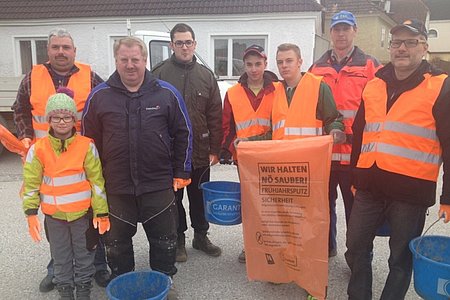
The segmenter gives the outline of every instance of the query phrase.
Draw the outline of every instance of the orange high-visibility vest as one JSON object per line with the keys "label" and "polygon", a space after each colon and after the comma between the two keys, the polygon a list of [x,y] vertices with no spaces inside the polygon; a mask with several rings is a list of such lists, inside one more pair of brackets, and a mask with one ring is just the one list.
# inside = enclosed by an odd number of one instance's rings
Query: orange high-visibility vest
{"label": "orange high-visibility vest", "polygon": [[44,214],[53,215],[56,211],[60,211],[69,213],[82,211],[89,208],[91,204],[91,187],[86,178],[86,174],[84,170],[84,161],[90,147],[91,139],[76,134],[74,141],[70,145],[68,151],[61,153],[58,157],[55,153],[48,138],[44,138],[37,141],[35,145],[35,154],[42,164],[44,169],[42,181],[40,188],[41,209]]}
{"label": "orange high-visibility vest", "polygon": [[302,77],[295,90],[290,106],[288,106],[284,85],[280,82],[274,84],[276,88],[272,114],[272,139],[276,140],[287,139],[294,139],[312,136],[317,136],[322,135],[323,129],[323,121],[316,119],[316,113],[320,87],[322,77],[307,72]]}
{"label": "orange high-visibility vest", "polygon": [[270,120],[275,92],[264,95],[258,109],[255,111],[252,106],[243,87],[239,83],[227,90],[229,101],[231,105],[236,126],[236,133],[238,138],[243,138],[266,134],[270,129]]}
{"label": "orange high-visibility vest", "polygon": [[[47,68],[43,65],[34,65],[31,72],[31,89],[30,102],[32,106],[32,122],[36,140],[47,135],[49,129],[49,125],[45,117],[45,108],[49,97],[56,93],[55,86]],[[74,91],[74,98],[77,108],[77,119],[76,128],[79,133],[81,129],[81,118],[83,109],[86,101],[91,90],[91,67],[88,65],[77,62],[75,64],[79,69],[79,71],[70,76],[70,77],[67,87]]]}
{"label": "orange high-visibility vest", "polygon": [[368,83],[363,93],[363,99],[365,107],[365,114],[366,124],[364,130],[360,157],[357,164],[357,168],[370,168],[375,162],[380,169],[391,172],[416,178],[436,182],[442,160],[441,155],[442,150],[436,132],[435,120],[432,114],[432,109],[440,92],[447,75],[432,76],[428,74],[424,74],[425,79],[416,88],[402,93],[387,113],[387,100],[386,83],[378,78]]}
{"label": "orange high-visibility vest", "polygon": [[[331,89],[336,105],[337,110],[343,115],[344,132],[348,135],[353,135],[352,126],[358,109],[360,105],[363,90],[368,81],[374,78],[375,71],[381,66],[374,66],[373,60],[368,58],[364,55],[359,54],[360,50],[358,49],[356,60],[361,61],[365,61],[364,65],[358,63],[352,64],[353,56],[339,72],[334,69],[329,61],[319,63],[312,66],[310,72],[314,74],[323,76],[323,80],[328,84]],[[338,161],[343,165],[349,165],[352,147],[351,141],[341,144],[333,144],[332,161]]]}

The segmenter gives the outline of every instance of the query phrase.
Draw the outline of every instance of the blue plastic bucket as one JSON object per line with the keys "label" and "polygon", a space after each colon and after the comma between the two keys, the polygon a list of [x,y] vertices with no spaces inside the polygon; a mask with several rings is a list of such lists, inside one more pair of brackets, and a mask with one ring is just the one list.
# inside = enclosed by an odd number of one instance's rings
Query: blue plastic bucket
{"label": "blue plastic bucket", "polygon": [[220,181],[212,181],[210,182],[205,182],[200,185],[203,192],[203,198],[205,210],[205,217],[208,222],[220,225],[234,225],[242,223],[241,214],[240,184],[236,182]]}
{"label": "blue plastic bucket", "polygon": [[171,286],[171,281],[170,277],[162,273],[155,271],[143,271],[141,272],[131,272],[123,274],[111,280],[106,289],[107,296],[111,300],[165,300]]}
{"label": "blue plastic bucket", "polygon": [[413,255],[414,287],[418,295],[427,300],[448,300],[450,297],[450,237],[440,236],[422,236],[414,239],[410,242],[409,247]]}

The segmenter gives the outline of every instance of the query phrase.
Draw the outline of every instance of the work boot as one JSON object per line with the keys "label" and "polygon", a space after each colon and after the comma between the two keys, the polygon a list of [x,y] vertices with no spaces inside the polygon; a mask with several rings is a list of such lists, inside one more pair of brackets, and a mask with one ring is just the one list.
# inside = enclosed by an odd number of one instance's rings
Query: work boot
{"label": "work boot", "polygon": [[40,283],[39,287],[39,291],[43,293],[46,293],[51,291],[54,289],[55,285],[53,282],[53,276],[47,274],[42,280]]}
{"label": "work boot", "polygon": [[101,287],[105,287],[109,284],[110,280],[110,274],[108,270],[100,270],[95,272],[94,278],[97,285]]}
{"label": "work boot", "polygon": [[186,262],[187,260],[187,254],[185,246],[185,234],[183,233],[179,233],[177,239],[176,258],[176,262]]}
{"label": "work boot", "polygon": [[238,259],[239,262],[245,264],[246,262],[245,250],[243,249],[241,253],[239,254]]}
{"label": "work boot", "polygon": [[76,284],[76,299],[79,300],[88,300],[92,299],[90,297],[92,285],[90,281],[87,282]]}
{"label": "work boot", "polygon": [[194,238],[192,242],[192,244],[193,248],[204,252],[208,255],[216,257],[221,255],[221,248],[212,244],[212,243],[207,236],[207,233],[200,233],[194,232]]}
{"label": "work boot", "polygon": [[71,285],[67,284],[63,285],[61,285],[57,287],[60,298],[58,299],[63,300],[74,300],[73,288]]}

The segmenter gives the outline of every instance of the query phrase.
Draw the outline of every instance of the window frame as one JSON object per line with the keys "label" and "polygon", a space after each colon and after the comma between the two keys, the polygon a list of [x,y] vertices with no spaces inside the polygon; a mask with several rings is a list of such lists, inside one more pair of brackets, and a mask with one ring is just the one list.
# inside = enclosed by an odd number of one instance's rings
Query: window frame
{"label": "window frame", "polygon": [[[210,35],[212,54],[212,62],[211,66],[214,73],[216,69],[216,57],[215,50],[216,40],[227,40],[227,75],[217,75],[218,79],[229,80],[238,80],[241,75],[233,75],[233,60],[236,60],[238,58],[233,58],[233,42],[236,40],[263,40],[263,45],[260,45],[265,49],[267,49],[269,38],[269,33],[247,33],[243,34],[214,34]],[[242,58],[239,59],[242,61]]]}
{"label": "window frame", "polygon": [[[31,42],[31,53],[32,65],[37,64],[37,52],[36,41],[45,41],[46,45],[48,42],[48,35],[15,35],[13,37],[15,61],[15,70],[16,76],[26,75],[22,73],[22,65],[21,54],[20,41],[27,41]],[[47,50],[46,53],[47,55]]]}

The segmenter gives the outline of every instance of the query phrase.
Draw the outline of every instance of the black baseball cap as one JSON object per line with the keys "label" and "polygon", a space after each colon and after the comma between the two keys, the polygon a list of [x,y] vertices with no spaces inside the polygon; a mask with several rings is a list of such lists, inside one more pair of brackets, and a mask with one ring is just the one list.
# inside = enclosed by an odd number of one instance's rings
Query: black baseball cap
{"label": "black baseball cap", "polygon": [[427,40],[428,35],[427,32],[425,25],[422,21],[415,19],[410,19],[412,20],[407,20],[405,21],[401,24],[397,25],[390,30],[390,33],[393,34],[399,30],[402,29],[406,29],[415,34],[419,34],[424,36]]}
{"label": "black baseball cap", "polygon": [[245,49],[243,56],[243,59],[245,59],[245,58],[248,54],[253,53],[265,59],[267,59],[267,57],[264,51],[264,48],[258,45],[252,45]]}

